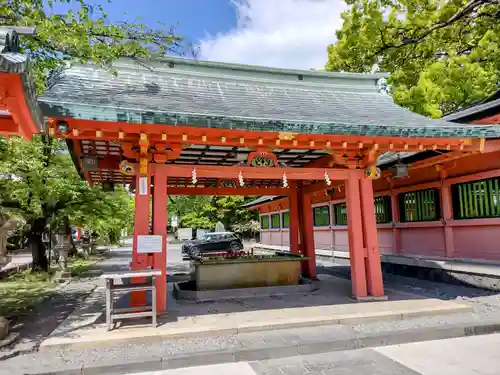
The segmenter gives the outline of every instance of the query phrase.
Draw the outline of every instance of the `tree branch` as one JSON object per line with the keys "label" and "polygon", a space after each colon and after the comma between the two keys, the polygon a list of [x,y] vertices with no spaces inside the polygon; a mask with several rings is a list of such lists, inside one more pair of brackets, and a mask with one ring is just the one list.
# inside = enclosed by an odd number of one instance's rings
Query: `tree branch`
{"label": "tree branch", "polygon": [[444,28],[460,20],[466,16],[470,15],[480,7],[486,5],[500,2],[496,0],[471,0],[453,15],[445,21],[440,22],[433,25],[426,29],[417,37],[413,36],[409,37],[399,33],[402,37],[400,43],[396,44],[387,45],[382,37],[382,46],[377,51],[373,53],[371,57],[374,57],[387,49],[396,48],[400,48],[409,45],[418,43],[437,30]]}

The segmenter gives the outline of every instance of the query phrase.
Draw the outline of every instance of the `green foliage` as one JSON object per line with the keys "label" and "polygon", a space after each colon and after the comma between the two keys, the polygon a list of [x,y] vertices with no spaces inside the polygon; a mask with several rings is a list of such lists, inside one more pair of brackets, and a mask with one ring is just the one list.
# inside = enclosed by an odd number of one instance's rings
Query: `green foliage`
{"label": "green foliage", "polygon": [[[34,269],[47,270],[47,265],[41,234],[49,224],[54,228],[69,219],[74,224],[88,227],[106,241],[114,242],[118,240],[122,229],[130,229],[132,221],[132,209],[130,196],[121,188],[111,194],[91,187],[77,175],[72,161],[62,144],[44,135],[29,142],[13,139],[8,141],[0,140],[0,196],[2,209],[0,213],[21,218],[26,224],[28,239],[34,258]],[[155,28],[142,24],[139,19],[133,22],[124,21],[111,23],[102,5],[93,5],[84,0],[0,0],[0,25],[35,28],[35,35],[21,35],[20,50],[31,57],[31,72],[39,94],[46,89],[50,74],[74,61],[82,63],[90,62],[110,69],[114,61],[122,57],[138,59],[156,55],[164,55],[170,51],[178,51],[180,39],[171,29],[162,24]]]}
{"label": "green foliage", "polygon": [[[114,61],[120,57],[143,58],[155,54],[164,55],[169,51],[176,51],[179,46],[180,38],[174,34],[173,29],[159,22],[158,29],[142,24],[138,18],[135,22],[123,22],[111,23],[105,10],[102,5],[93,5],[84,0],[0,0],[0,25],[36,27],[36,36],[23,36],[21,40],[21,48],[32,57],[35,81],[39,92],[45,91],[47,75],[54,69],[63,65],[70,61],[91,62],[107,67]],[[63,13],[56,13],[54,9],[68,9]]]}
{"label": "green foliage", "polygon": [[93,232],[97,234],[103,243],[117,243],[121,237],[122,229],[131,234],[133,226],[134,210],[133,200],[129,193],[122,187],[117,187],[114,192],[103,192],[98,187],[91,190],[96,193],[95,199],[98,201],[88,201],[84,204],[74,207],[68,215],[72,223],[81,227],[89,228]]}
{"label": "green foliage", "polygon": [[500,3],[496,0],[452,0],[443,2],[439,0],[345,0],[351,8],[342,14],[343,26],[337,33],[337,42],[329,47],[329,56],[326,69],[332,71],[369,72],[377,65],[381,71],[392,73],[388,81],[395,102],[421,114],[437,117],[484,98],[498,89],[498,78],[500,74]]}
{"label": "green foliage", "polygon": [[169,215],[178,215],[181,227],[189,227],[197,229],[214,229],[217,222],[219,221],[223,223],[226,229],[234,231],[241,234],[249,234],[255,232],[254,228],[258,225],[256,212],[248,210],[241,205],[253,199],[240,196],[215,197],[199,196],[189,197],[185,196],[178,197],[170,197],[169,211]]}
{"label": "green foliage", "polygon": [[40,136],[36,136],[32,141],[27,142],[19,138],[0,139],[0,198],[3,209],[9,213],[23,217],[28,226],[27,230],[32,230],[35,223],[39,220],[54,227],[61,224],[64,218],[69,217],[71,224],[88,227],[104,237],[109,236],[114,231],[131,228],[133,217],[133,210],[129,194],[123,189],[118,189],[114,192],[103,192],[99,187],[91,187],[78,175],[71,159],[66,150],[64,143],[57,140],[45,140]]}
{"label": "green foliage", "polygon": [[255,211],[251,211],[241,206],[250,200],[255,198],[246,198],[242,196],[226,196],[224,197],[212,197],[212,204],[214,208],[214,218],[215,222],[220,221],[224,224],[226,228],[241,234],[247,234],[245,230],[240,232],[237,230],[248,229],[240,225],[248,223],[253,219],[255,221],[257,214]]}

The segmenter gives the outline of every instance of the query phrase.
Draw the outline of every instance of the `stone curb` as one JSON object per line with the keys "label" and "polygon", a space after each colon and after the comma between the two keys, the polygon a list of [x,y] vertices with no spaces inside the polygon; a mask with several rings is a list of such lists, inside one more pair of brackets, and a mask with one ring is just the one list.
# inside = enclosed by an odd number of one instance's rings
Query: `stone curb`
{"label": "stone curb", "polygon": [[475,324],[455,325],[437,327],[428,327],[424,329],[411,329],[392,332],[382,332],[371,334],[362,334],[354,337],[342,338],[335,340],[305,340],[295,344],[286,344],[282,346],[271,346],[259,348],[209,351],[185,354],[171,357],[146,357],[142,360],[124,361],[88,366],[84,365],[71,368],[49,370],[42,372],[23,372],[28,375],[116,375],[132,372],[157,371],[195,366],[246,361],[257,361],[330,352],[409,343],[462,337],[495,333],[500,331],[500,320]]}
{"label": "stone curb", "polygon": [[357,314],[347,314],[347,316],[338,316],[330,318],[324,316],[320,316],[316,319],[292,321],[266,321],[262,324],[250,324],[237,327],[230,327],[204,328],[197,331],[189,330],[185,330],[166,334],[146,335],[139,337],[128,337],[123,336],[108,338],[105,340],[84,341],[76,342],[52,342],[50,337],[46,340],[42,342],[39,348],[40,351],[57,348],[66,349],[73,348],[71,349],[106,346],[108,347],[120,343],[124,343],[134,339],[134,343],[141,343],[146,344],[153,341],[217,336],[232,335],[289,329],[306,328],[334,325],[352,325],[366,323],[388,321],[398,321],[426,316],[434,316],[450,314],[460,312],[471,312],[473,308],[469,305],[461,304],[455,306],[451,306],[434,310],[425,309],[414,311],[399,312],[389,311],[376,315],[361,316]]}

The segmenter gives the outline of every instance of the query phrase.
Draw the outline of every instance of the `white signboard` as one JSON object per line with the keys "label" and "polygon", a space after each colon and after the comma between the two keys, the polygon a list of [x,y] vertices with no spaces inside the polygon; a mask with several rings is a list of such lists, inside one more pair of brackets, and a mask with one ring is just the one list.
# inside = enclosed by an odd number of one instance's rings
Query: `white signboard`
{"label": "white signboard", "polygon": [[148,191],[148,177],[140,177],[139,180],[139,195],[147,195]]}
{"label": "white signboard", "polygon": [[178,218],[177,216],[173,216],[171,219],[171,226],[173,227],[177,227],[178,225]]}
{"label": "white signboard", "polygon": [[147,253],[162,253],[162,235],[138,235],[137,241],[137,252],[142,254]]}
{"label": "white signboard", "polygon": [[180,240],[191,240],[193,232],[192,233],[192,228],[179,228],[177,233],[179,241]]}
{"label": "white signboard", "polygon": [[197,229],[196,232],[196,238],[199,239],[203,238],[204,234],[209,232],[209,230],[207,229]]}

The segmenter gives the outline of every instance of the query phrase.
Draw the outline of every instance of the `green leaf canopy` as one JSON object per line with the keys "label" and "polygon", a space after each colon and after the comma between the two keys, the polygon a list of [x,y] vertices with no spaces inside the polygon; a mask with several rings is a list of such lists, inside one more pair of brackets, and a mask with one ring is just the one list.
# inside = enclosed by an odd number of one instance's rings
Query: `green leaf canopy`
{"label": "green leaf canopy", "polygon": [[388,81],[395,101],[415,112],[436,118],[484,98],[498,90],[498,78],[500,74],[500,1],[494,0],[345,0],[351,8],[342,14],[344,24],[337,32],[337,42],[329,47],[329,54],[326,69],[332,71],[369,72],[377,65],[381,71],[392,73]]}

